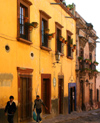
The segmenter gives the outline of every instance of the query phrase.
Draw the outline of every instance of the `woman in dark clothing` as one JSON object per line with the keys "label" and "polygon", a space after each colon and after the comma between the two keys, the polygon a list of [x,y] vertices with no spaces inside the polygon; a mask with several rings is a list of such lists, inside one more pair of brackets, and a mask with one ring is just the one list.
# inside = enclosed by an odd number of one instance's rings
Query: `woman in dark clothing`
{"label": "woman in dark clothing", "polygon": [[45,106],[46,109],[48,110],[48,109],[45,105],[41,99],[39,99],[39,95],[37,95],[35,100],[34,103],[34,107],[33,112],[36,107],[37,118],[36,122],[38,122],[42,120],[40,116],[41,111],[42,113],[42,109],[41,105]]}
{"label": "woman in dark clothing", "polygon": [[16,105],[14,101],[13,103],[14,98],[15,97],[11,96],[9,97],[10,101],[8,101],[4,111],[5,111],[5,114],[6,116],[8,111],[8,121],[9,123],[13,123],[13,120],[14,114],[16,110]]}

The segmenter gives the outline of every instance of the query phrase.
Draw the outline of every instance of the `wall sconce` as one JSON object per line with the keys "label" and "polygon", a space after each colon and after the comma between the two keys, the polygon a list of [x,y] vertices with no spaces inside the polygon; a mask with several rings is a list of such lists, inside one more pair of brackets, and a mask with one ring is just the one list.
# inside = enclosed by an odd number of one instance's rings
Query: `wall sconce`
{"label": "wall sconce", "polygon": [[56,62],[52,63],[55,65],[55,63],[59,63],[60,59],[60,52],[58,50],[55,54]]}

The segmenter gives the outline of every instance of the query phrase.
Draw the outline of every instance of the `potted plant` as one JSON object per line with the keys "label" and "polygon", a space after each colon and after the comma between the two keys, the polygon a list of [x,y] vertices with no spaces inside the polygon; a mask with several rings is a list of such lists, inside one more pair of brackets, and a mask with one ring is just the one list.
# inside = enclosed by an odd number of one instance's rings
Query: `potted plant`
{"label": "potted plant", "polygon": [[88,63],[88,59],[85,59],[85,62]]}
{"label": "potted plant", "polygon": [[65,43],[65,38],[63,38],[62,41],[62,43]]}
{"label": "potted plant", "polygon": [[54,38],[55,34],[56,33],[52,33],[52,38]]}
{"label": "potted plant", "polygon": [[59,40],[62,41],[63,39],[62,35],[61,37],[60,35]]}
{"label": "potted plant", "polygon": [[78,59],[81,63],[83,59],[80,55],[80,57],[78,57]]}
{"label": "potted plant", "polygon": [[88,62],[91,66],[92,61],[92,59],[91,61],[89,58]]}
{"label": "potted plant", "polygon": [[65,44],[69,43],[67,42],[69,41],[65,40]]}
{"label": "potted plant", "polygon": [[48,37],[49,40],[53,39],[52,38],[52,34],[49,34]]}
{"label": "potted plant", "polygon": [[72,48],[72,52],[74,52],[74,48]]}
{"label": "potted plant", "polygon": [[73,47],[73,39],[71,39],[70,42],[70,47]]}
{"label": "potted plant", "polygon": [[99,63],[95,61],[94,60],[94,65],[96,65],[96,67]]}
{"label": "potted plant", "polygon": [[50,29],[45,29],[45,34],[49,34]]}
{"label": "potted plant", "polygon": [[98,70],[95,70],[93,71],[95,75],[96,74],[98,73]]}
{"label": "potted plant", "polygon": [[66,7],[66,2],[64,1],[63,2],[63,3]]}
{"label": "potted plant", "polygon": [[33,27],[34,27],[32,23],[28,23],[29,30],[32,31]]}
{"label": "potted plant", "polygon": [[27,23],[29,19],[26,15],[24,18],[24,22]]}
{"label": "potted plant", "polygon": [[74,7],[73,4],[70,4],[66,6],[69,7],[71,11]]}
{"label": "potted plant", "polygon": [[69,6],[66,6],[68,11],[70,10]]}
{"label": "potted plant", "polygon": [[76,44],[75,45],[74,43],[73,48],[76,49]]}
{"label": "potted plant", "polygon": [[32,22],[34,28],[37,28],[38,24],[37,22]]}

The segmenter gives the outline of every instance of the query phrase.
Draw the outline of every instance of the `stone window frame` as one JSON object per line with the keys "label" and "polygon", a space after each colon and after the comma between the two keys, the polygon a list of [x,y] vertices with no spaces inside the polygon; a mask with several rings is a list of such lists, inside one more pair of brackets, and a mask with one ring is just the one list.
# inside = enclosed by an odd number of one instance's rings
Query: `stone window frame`
{"label": "stone window frame", "polygon": [[20,5],[22,5],[27,8],[27,15],[29,19],[29,23],[30,21],[30,7],[32,4],[33,3],[28,0],[17,0],[17,40],[23,43],[25,43],[29,45],[33,43],[30,41],[30,34],[28,29],[28,40],[21,38],[20,37],[20,27],[19,23],[20,13]]}
{"label": "stone window frame", "polygon": [[[58,28],[61,32],[61,36],[62,34],[62,28],[64,28],[62,25],[57,22],[55,22],[55,52],[57,52],[57,30]],[[60,52],[61,56],[65,56],[64,55],[62,52],[62,46],[61,49],[61,54]]]}
{"label": "stone window frame", "polygon": [[49,19],[51,19],[51,16],[50,16],[45,12],[43,10],[39,10],[40,12],[40,48],[47,51],[51,51],[51,49],[47,47],[43,46],[42,45],[42,19],[46,20],[47,22],[47,29],[49,26]]}
{"label": "stone window frame", "polygon": [[[68,56],[68,45],[69,41],[67,44],[67,58],[72,60],[73,59],[73,55],[72,48],[71,49],[71,56]],[[67,39],[68,41],[68,36],[72,37],[73,33],[70,31],[68,30],[66,31],[67,35]]]}

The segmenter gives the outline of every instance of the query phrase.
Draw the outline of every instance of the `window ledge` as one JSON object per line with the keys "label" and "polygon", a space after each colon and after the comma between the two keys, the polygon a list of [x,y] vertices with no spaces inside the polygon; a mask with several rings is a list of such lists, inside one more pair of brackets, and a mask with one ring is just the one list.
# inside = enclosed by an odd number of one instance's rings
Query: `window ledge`
{"label": "window ledge", "polygon": [[47,51],[51,51],[51,49],[49,48],[44,46],[40,46],[40,48]]}
{"label": "window ledge", "polygon": [[32,44],[32,42],[28,40],[26,40],[22,38],[17,38],[17,40],[23,43],[30,44],[28,45]]}
{"label": "window ledge", "polygon": [[72,60],[73,58],[74,57],[68,56],[67,57],[67,58]]}

